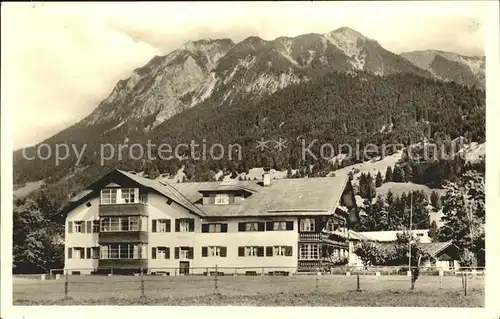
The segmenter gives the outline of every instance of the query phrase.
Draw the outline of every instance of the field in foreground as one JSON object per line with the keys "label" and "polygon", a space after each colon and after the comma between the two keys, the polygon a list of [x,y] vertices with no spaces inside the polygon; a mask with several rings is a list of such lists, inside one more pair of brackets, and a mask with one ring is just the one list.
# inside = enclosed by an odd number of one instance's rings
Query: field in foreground
{"label": "field in foreground", "polygon": [[14,305],[131,305],[212,306],[237,305],[254,306],[387,306],[410,307],[484,307],[484,278],[469,279],[468,284],[467,296],[465,296],[460,277],[448,276],[440,278],[436,276],[423,276],[418,280],[414,291],[409,291],[409,278],[404,276],[360,276],[360,284],[361,292],[356,292],[356,276],[328,276],[292,276],[288,277],[268,276],[261,277],[233,276],[211,277],[194,276],[178,277],[144,277],[144,292],[145,298],[141,298],[141,286],[140,277],[114,276],[110,277],[90,276],[69,276],[68,285],[68,298],[64,300],[64,279],[52,280],[14,279],[13,295]]}

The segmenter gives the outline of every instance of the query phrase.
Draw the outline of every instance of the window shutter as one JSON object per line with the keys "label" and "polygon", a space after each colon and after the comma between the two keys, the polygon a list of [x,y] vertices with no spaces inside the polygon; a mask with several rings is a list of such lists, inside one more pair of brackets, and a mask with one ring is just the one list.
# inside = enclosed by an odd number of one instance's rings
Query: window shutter
{"label": "window shutter", "polygon": [[87,229],[86,228],[87,232],[88,233],[92,233],[92,221],[87,221],[87,227],[86,225]]}
{"label": "window shutter", "polygon": [[152,230],[153,234],[155,232],[157,232],[157,220],[152,220]]}
{"label": "window shutter", "polygon": [[195,230],[195,219],[190,219],[189,222],[189,230],[190,232],[194,232]]}
{"label": "window shutter", "polygon": [[170,247],[166,247],[165,250],[165,259],[170,259]]}
{"label": "window shutter", "polygon": [[259,222],[258,225],[258,231],[264,231],[265,229],[265,223],[263,222]]}
{"label": "window shutter", "polygon": [[92,223],[92,232],[94,233],[98,233],[99,231],[99,222],[98,220],[94,220]]}
{"label": "window shutter", "polygon": [[156,247],[152,247],[152,251],[151,256],[152,259],[156,259],[157,257],[157,249]]}
{"label": "window shutter", "polygon": [[209,231],[209,224],[202,224],[202,233],[208,233]]}
{"label": "window shutter", "polygon": [[208,255],[208,247],[204,247],[206,246],[202,247],[201,252],[202,257],[207,257]]}
{"label": "window shutter", "polygon": [[168,219],[166,221],[166,232],[171,232],[171,221],[172,220]]}
{"label": "window shutter", "polygon": [[245,231],[245,223],[243,222],[239,222],[238,225],[238,231],[242,232]]}
{"label": "window shutter", "polygon": [[294,226],[294,222],[292,221],[287,221],[286,224],[286,230],[293,230]]}
{"label": "window shutter", "polygon": [[81,233],[85,233],[85,225],[86,225],[85,221],[82,221],[81,224]]}
{"label": "window shutter", "polygon": [[194,248],[192,247],[190,247],[188,251],[188,259],[193,259],[194,257]]}
{"label": "window shutter", "polygon": [[264,248],[263,246],[259,246],[258,248],[257,246],[257,256],[259,257],[263,257],[264,255]]}
{"label": "window shutter", "polygon": [[287,246],[285,249],[285,255],[288,256],[292,256],[292,248],[293,250],[292,246]]}
{"label": "window shutter", "polygon": [[72,248],[67,248],[67,253],[68,259],[72,259]]}
{"label": "window shutter", "polygon": [[179,259],[179,247],[175,247],[174,250],[174,257],[175,259]]}
{"label": "window shutter", "polygon": [[266,256],[273,256],[273,247],[271,246],[267,246],[266,249]]}
{"label": "window shutter", "polygon": [[87,249],[86,247],[86,259],[91,259],[92,257],[92,250],[89,246]]}
{"label": "window shutter", "polygon": [[226,257],[227,255],[227,247],[221,247],[220,250],[220,257]]}
{"label": "window shutter", "polygon": [[223,233],[227,233],[228,228],[228,224],[226,223],[222,223],[221,226],[221,232]]}
{"label": "window shutter", "polygon": [[239,257],[243,257],[245,254],[245,248],[243,247],[238,247],[238,255]]}
{"label": "window shutter", "polygon": [[180,232],[180,221],[179,219],[175,219],[175,232]]}
{"label": "window shutter", "polygon": [[72,221],[68,221],[68,233],[72,233],[73,231],[73,223]]}
{"label": "window shutter", "polygon": [[266,222],[266,231],[273,231],[273,222]]}

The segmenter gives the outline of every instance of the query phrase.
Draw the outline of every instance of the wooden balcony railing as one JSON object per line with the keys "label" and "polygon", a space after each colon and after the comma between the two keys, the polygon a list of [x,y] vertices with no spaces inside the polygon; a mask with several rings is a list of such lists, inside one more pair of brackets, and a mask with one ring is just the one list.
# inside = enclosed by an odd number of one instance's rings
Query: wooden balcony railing
{"label": "wooden balcony railing", "polygon": [[346,241],[341,241],[337,240],[338,238],[330,236],[330,235],[322,233],[299,233],[299,242],[310,242],[323,243],[327,243],[343,247],[348,247],[348,242]]}

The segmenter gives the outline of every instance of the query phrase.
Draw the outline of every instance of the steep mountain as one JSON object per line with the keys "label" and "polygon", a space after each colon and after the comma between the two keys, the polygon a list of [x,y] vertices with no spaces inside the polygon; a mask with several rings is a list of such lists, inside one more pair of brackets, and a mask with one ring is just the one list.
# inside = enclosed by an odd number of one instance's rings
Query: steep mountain
{"label": "steep mountain", "polygon": [[471,56],[465,56],[454,53],[437,50],[426,50],[424,51],[414,51],[401,53],[401,56],[410,61],[422,69],[430,72],[437,78],[446,81],[454,81],[458,83],[471,86],[475,85],[484,89],[485,83],[485,57]]}
{"label": "steep mountain", "polygon": [[[465,89],[455,84],[436,81],[433,75],[404,58],[386,50],[376,42],[349,28],[341,28],[325,34],[307,34],[294,37],[280,37],[269,42],[253,35],[236,44],[228,39],[193,41],[164,56],[156,56],[145,65],[135,70],[129,78],[119,81],[109,96],[88,116],[78,123],[43,141],[54,149],[56,144],[65,144],[80,150],[85,147],[79,166],[75,167],[77,157],[71,149],[68,158],[56,164],[54,158],[27,160],[20,149],[14,153],[14,183],[19,184],[42,180],[45,188],[56,187],[55,196],[63,197],[115,166],[138,171],[156,169],[162,173],[175,172],[184,164],[188,164],[189,177],[203,179],[203,173],[209,169],[240,170],[267,165],[275,167],[298,166],[305,164],[296,155],[298,144],[277,156],[271,152],[256,153],[255,141],[279,136],[290,140],[301,136],[334,144],[354,142],[358,139],[363,143],[398,142],[406,143],[412,134],[432,138],[436,133],[453,137],[469,133],[475,142],[484,138],[484,91],[473,88]],[[204,140],[210,143],[240,143],[243,147],[243,159],[200,162],[133,160],[128,149],[101,165],[102,146],[108,144],[157,143],[188,143],[193,139],[197,142]],[[25,151],[28,156],[36,156],[36,146]]]}
{"label": "steep mountain", "polygon": [[253,100],[272,93],[289,85],[307,81],[321,72],[341,71],[348,72],[363,70],[380,75],[385,75],[401,72],[409,72],[423,76],[432,77],[430,73],[423,71],[399,56],[384,49],[376,42],[349,28],[341,28],[325,34],[305,34],[293,38],[281,37],[269,42],[253,35],[236,44],[229,39],[209,40],[202,40],[186,43],[183,47],[164,56],[156,56],[144,66],[135,70],[129,78],[119,81],[109,96],[84,121],[87,125],[117,122],[111,129],[116,129],[130,120],[141,120],[145,125],[146,129],[150,129],[176,114],[204,101],[215,94],[218,98],[214,101],[217,105],[230,104],[239,99]]}

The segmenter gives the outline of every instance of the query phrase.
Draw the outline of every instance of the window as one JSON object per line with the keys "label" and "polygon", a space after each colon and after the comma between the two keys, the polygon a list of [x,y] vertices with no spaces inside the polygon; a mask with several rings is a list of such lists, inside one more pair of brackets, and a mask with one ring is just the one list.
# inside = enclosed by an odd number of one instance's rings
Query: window
{"label": "window", "polygon": [[101,204],[113,204],[117,203],[117,189],[105,189],[101,190]]}
{"label": "window", "polygon": [[74,232],[77,233],[82,233],[83,223],[82,221],[76,221],[73,223],[74,227]]}
{"label": "window", "polygon": [[176,232],[194,232],[194,219],[184,218],[180,218],[182,219],[176,219]]}
{"label": "window", "polygon": [[266,227],[266,231],[289,231],[294,229],[294,221],[267,221],[266,224],[265,229]]}
{"label": "window", "polygon": [[122,203],[135,203],[135,189],[133,188],[123,188],[125,189],[121,189],[121,195]]}
{"label": "window", "polygon": [[239,247],[238,250],[238,256],[242,257],[246,256],[247,257],[252,256],[263,257],[264,255],[264,247],[262,246],[248,246],[244,247]]}
{"label": "window", "polygon": [[319,259],[319,246],[316,244],[301,244],[299,247],[300,259],[304,260],[313,259]]}
{"label": "window", "polygon": [[157,220],[153,220],[152,222],[153,230],[151,231],[156,232],[169,232],[171,231],[170,227],[170,220],[168,219],[159,219]]}
{"label": "window", "polygon": [[258,224],[257,222],[254,222],[250,223],[245,223],[245,231],[258,231]]}
{"label": "window", "polygon": [[94,233],[98,233],[100,229],[100,227],[99,220],[96,220],[92,221],[92,232]]}
{"label": "window", "polygon": [[92,259],[99,259],[99,247],[92,247]]}
{"label": "window", "polygon": [[139,203],[147,203],[147,193],[140,193],[139,196]]}
{"label": "window", "polygon": [[85,259],[85,248],[81,247],[76,247],[74,248],[73,249],[73,258],[76,259]]}
{"label": "window", "polygon": [[125,188],[121,189],[113,188],[106,189],[101,189],[101,204],[120,204],[135,203],[139,202],[144,203],[146,202],[146,194],[139,195],[139,188]]}
{"label": "window", "polygon": [[257,256],[257,251],[258,247],[245,247],[245,256]]}
{"label": "window", "polygon": [[290,246],[274,246],[274,255],[277,256],[291,256],[292,247]]}
{"label": "window", "polygon": [[146,230],[145,225],[146,227],[146,217],[131,216],[129,217],[107,217],[101,218],[100,222],[101,228],[101,232],[108,232],[129,231],[137,231]]}
{"label": "window", "polygon": [[152,247],[152,254],[151,258],[154,259],[170,259],[170,248],[168,247]]}
{"label": "window", "polygon": [[228,205],[229,203],[229,195],[227,194],[216,194],[215,197],[215,202],[213,202],[217,205]]}
{"label": "window", "polygon": [[212,246],[208,247],[208,255],[211,256],[220,256],[221,254],[221,247],[219,246]]}
{"label": "window", "polygon": [[238,224],[238,231],[264,231],[265,229],[265,223],[263,222],[241,222],[239,223]]}
{"label": "window", "polygon": [[175,251],[174,254],[175,259],[193,259],[194,253],[194,248],[192,247],[175,247]]}
{"label": "window", "polygon": [[279,222],[274,222],[273,225],[273,230],[277,231],[286,230],[286,222],[282,221],[277,221]]}
{"label": "window", "polygon": [[221,224],[209,224],[209,232],[213,233],[216,232],[221,232]]}
{"label": "window", "polygon": [[145,245],[141,244],[109,244],[100,246],[101,259],[137,259],[146,258],[145,253],[144,255],[145,249]]}
{"label": "window", "polygon": [[137,231],[141,230],[141,221],[140,217],[136,216],[137,217],[129,217],[129,230],[132,231]]}
{"label": "window", "polygon": [[314,231],[315,229],[315,220],[312,218],[306,218],[300,220],[300,231]]}
{"label": "window", "polygon": [[227,231],[227,223],[204,223],[206,224],[202,224],[202,233],[226,233]]}

